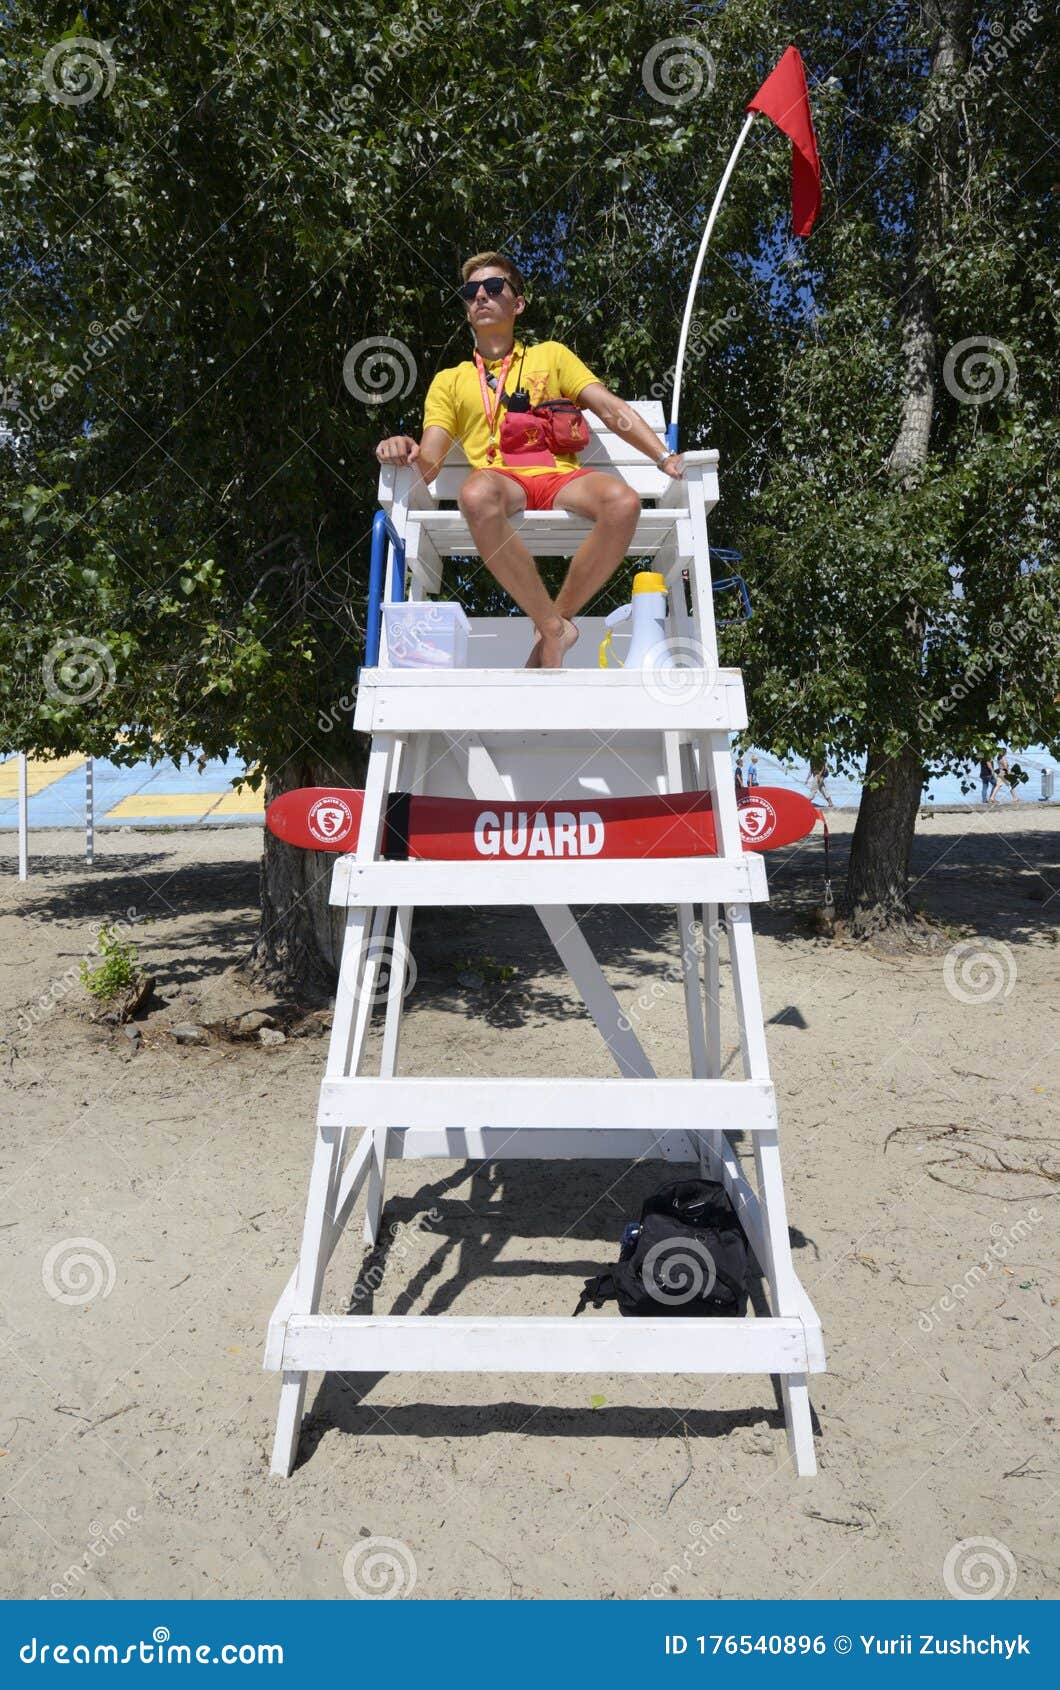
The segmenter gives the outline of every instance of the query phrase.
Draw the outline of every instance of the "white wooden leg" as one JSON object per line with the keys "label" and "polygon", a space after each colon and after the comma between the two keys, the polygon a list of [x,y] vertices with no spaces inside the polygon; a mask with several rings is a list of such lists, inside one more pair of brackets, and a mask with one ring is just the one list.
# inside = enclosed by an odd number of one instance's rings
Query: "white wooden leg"
{"label": "white wooden leg", "polygon": [[373,910],[370,935],[356,978],[348,977],[339,983],[355,995],[355,1012],[353,1048],[362,1053],[371,1021],[381,964],[387,960],[387,937],[391,913],[390,908],[379,906]]}
{"label": "white wooden leg", "polygon": [[[772,1313],[776,1316],[798,1315],[800,1308],[800,1292],[792,1261],[778,1137],[776,1130],[754,1133],[754,1154],[767,1260],[760,1263],[769,1283]],[[727,914],[734,987],[745,1075],[750,1078],[769,1080],[769,1073],[762,1006],[759,993],[749,909],[730,905]],[[815,1472],[808,1391],[805,1375],[782,1377],[782,1389],[788,1438],[796,1471],[807,1476]]]}
{"label": "white wooden leg", "polygon": [[373,1249],[378,1240],[379,1230],[385,1199],[385,1184],[388,1147],[388,1128],[372,1129],[372,1148],[368,1168],[366,1195],[366,1207],[363,1234],[366,1244]]}
{"label": "white wooden leg", "polygon": [[281,1393],[270,1468],[271,1475],[287,1478],[292,1471],[296,1457],[308,1377],[306,1372],[283,1372]]}
{"label": "white wooden leg", "polygon": [[[303,1237],[291,1314],[316,1314],[331,1240],[329,1201],[335,1182],[341,1135],[336,1129],[318,1129],[303,1231]],[[307,1373],[284,1370],[271,1471],[283,1475],[290,1474],[296,1452],[307,1379]]]}
{"label": "white wooden leg", "polygon": [[[397,908],[389,960],[390,968],[380,1066],[380,1076],[396,1075],[407,979],[410,962],[410,945],[413,911],[411,906]],[[369,1247],[376,1246],[385,1200],[386,1166],[390,1142],[389,1128],[373,1129],[367,1185],[364,1238]],[[426,739],[422,738],[414,742],[408,776],[408,788],[413,794],[422,790],[428,749]]]}
{"label": "white wooden leg", "polygon": [[805,1478],[816,1476],[817,1469],[807,1377],[800,1374],[780,1375],[788,1445],[793,1466],[798,1477]]}
{"label": "white wooden leg", "polygon": [[[314,1315],[318,1310],[323,1278],[336,1238],[333,1220],[339,1198],[348,1133],[346,1128],[322,1128],[318,1124],[295,1284],[288,1311],[289,1315]],[[358,1014],[364,994],[358,991],[366,947],[369,911],[356,911],[357,920],[347,920],[326,1072],[331,1079],[357,1073],[367,1022]],[[380,848],[390,773],[399,753],[396,739],[382,735],[372,744],[356,855],[363,860],[374,860]],[[271,1471],[285,1475],[290,1472],[295,1458],[307,1380],[306,1371],[284,1369]]]}
{"label": "white wooden leg", "polygon": [[721,905],[705,904],[700,907],[703,939],[705,1037],[707,1056],[707,1073],[709,1077],[721,1077],[721,1055],[720,942],[723,923]]}
{"label": "white wooden leg", "polygon": [[[676,911],[679,952],[683,982],[689,1050],[690,1073],[694,1076],[707,1077],[707,1054],[703,1006],[700,983],[700,954],[702,947],[701,935],[697,934],[694,905],[681,904]],[[668,792],[675,793],[684,790],[686,763],[677,733],[667,733],[663,735],[666,784]]]}
{"label": "white wooden leg", "polygon": [[593,953],[569,907],[558,906],[535,906],[535,912],[580,994],[620,1073],[627,1078],[654,1078],[655,1071],[610,985],[606,980]]}

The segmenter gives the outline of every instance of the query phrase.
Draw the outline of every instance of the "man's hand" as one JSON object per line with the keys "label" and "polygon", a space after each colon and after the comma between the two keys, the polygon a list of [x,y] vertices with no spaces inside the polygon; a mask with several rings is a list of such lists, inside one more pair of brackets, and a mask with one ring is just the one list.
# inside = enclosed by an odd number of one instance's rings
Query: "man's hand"
{"label": "man's hand", "polygon": [[676,480],[683,478],[684,470],[684,458],[679,454],[673,453],[657,466],[670,478]]}
{"label": "man's hand", "polygon": [[420,446],[413,438],[403,435],[395,435],[384,439],[376,445],[375,454],[380,464],[404,465],[413,463],[420,455]]}

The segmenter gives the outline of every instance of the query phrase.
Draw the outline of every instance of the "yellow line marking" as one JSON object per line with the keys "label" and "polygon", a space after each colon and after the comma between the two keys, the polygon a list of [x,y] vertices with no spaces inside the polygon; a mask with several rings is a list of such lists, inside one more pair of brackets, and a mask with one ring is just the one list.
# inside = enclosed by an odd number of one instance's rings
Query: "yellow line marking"
{"label": "yellow line marking", "polygon": [[[73,771],[83,766],[86,760],[83,754],[75,754],[55,759],[29,759],[27,773],[27,796],[33,796]],[[18,756],[16,754],[0,763],[0,800],[16,798],[18,793]]]}
{"label": "yellow line marking", "polygon": [[209,812],[211,816],[230,815],[264,815],[264,791],[254,791],[245,788],[241,791],[234,791],[222,796],[220,800]]}
{"label": "yellow line marking", "polygon": [[198,794],[157,794],[143,793],[129,796],[121,800],[107,812],[106,819],[172,816],[186,816],[201,817],[208,810],[213,793],[206,792]]}

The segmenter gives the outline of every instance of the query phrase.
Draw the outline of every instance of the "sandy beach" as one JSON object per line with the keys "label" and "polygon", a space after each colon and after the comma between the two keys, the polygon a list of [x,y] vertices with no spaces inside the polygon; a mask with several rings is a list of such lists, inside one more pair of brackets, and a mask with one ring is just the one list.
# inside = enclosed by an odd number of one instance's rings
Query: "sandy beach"
{"label": "sandy beach", "polygon": [[[1057,1594],[1058,1459],[1057,1032],[1060,1019],[1060,808],[1024,804],[921,819],[915,850],[916,900],[941,925],[936,951],[897,956],[815,938],[809,916],[822,897],[821,837],[766,858],[773,901],[754,915],[797,1269],[822,1317],[830,1371],[813,1382],[819,1477],[796,1481],[768,1378],[314,1376],[299,1466],[288,1482],[267,1475],[279,1380],[260,1368],[266,1321],[297,1253],[325,1045],[317,1023],[297,1022],[284,1043],[175,1044],[169,1028],[276,1006],[232,976],[257,924],[258,830],[105,832],[87,870],[76,832],[35,833],[29,882],[17,883],[12,833],[0,838],[0,1025],[4,1084],[2,1176],[4,1406],[0,1412],[0,1588],[7,1597],[350,1597],[358,1544],[385,1537],[412,1598],[946,1597],[985,1573],[1007,1597]],[[378,1312],[571,1313],[584,1277],[613,1263],[622,1226],[669,1173],[661,1164],[394,1164],[389,1180]],[[417,918],[402,1067],[407,1072],[610,1074],[608,1055],[533,916],[488,909]],[[584,927],[661,1075],[684,1073],[683,998],[666,967],[676,948],[671,911],[589,911]],[[94,1022],[76,971],[99,922],[129,920],[158,995],[136,1045],[119,1029]],[[342,1311],[366,1266],[357,1216],[330,1269],[322,1307]],[[838,886],[854,816],[832,817]],[[727,1064],[736,1062],[734,1022],[725,1015]]]}

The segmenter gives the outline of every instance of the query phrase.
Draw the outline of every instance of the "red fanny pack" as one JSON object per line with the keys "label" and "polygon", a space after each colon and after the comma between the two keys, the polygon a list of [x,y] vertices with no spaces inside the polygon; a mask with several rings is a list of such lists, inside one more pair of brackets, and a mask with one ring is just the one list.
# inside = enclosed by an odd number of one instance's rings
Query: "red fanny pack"
{"label": "red fanny pack", "polygon": [[589,430],[582,411],[572,401],[560,399],[545,402],[527,411],[510,411],[506,407],[500,430],[500,447],[505,455],[516,456],[530,452],[545,451],[563,455],[577,455],[589,444]]}

